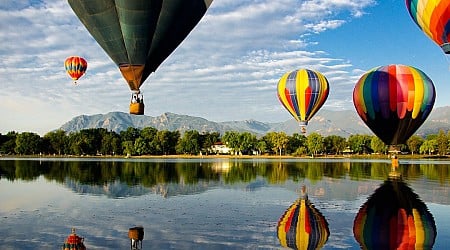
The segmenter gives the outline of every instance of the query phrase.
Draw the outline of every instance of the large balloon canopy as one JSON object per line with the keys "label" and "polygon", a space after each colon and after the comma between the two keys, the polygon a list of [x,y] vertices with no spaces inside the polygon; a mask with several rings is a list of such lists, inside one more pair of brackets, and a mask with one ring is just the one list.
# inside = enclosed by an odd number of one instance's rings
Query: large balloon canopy
{"label": "large balloon canopy", "polygon": [[328,227],[328,223],[325,218],[320,212],[309,200],[305,191],[305,189],[303,189],[302,197],[289,207],[279,219],[277,229],[277,235],[281,246],[296,249],[319,249],[323,247],[327,241],[330,233]]}
{"label": "large balloon canopy", "polygon": [[406,5],[410,15],[414,21],[425,34],[429,37],[437,44],[441,47],[446,54],[450,54],[450,0],[406,0]]}
{"label": "large balloon canopy", "polygon": [[418,69],[410,66],[400,65],[388,65],[375,68],[364,74],[359,80],[354,88],[353,95],[353,99],[354,105],[358,114],[370,129],[387,145],[395,145],[404,144],[424,122],[430,113],[433,107],[435,99],[435,88],[432,81],[425,73]]}
{"label": "large balloon canopy", "polygon": [[212,0],[98,0],[68,0],[71,7],[80,20],[94,38],[119,68],[124,78],[132,91],[136,93],[140,93],[140,87],[150,74],[156,70],[159,66],[178,46],[184,40],[205,14]]}
{"label": "large balloon canopy", "polygon": [[307,69],[300,69],[295,71],[289,72],[282,76],[278,83],[277,94],[279,100],[289,113],[299,122],[302,127],[306,126],[308,122],[322,106],[327,99],[329,92],[329,83],[325,76],[319,72]]}
{"label": "large balloon canopy", "polygon": [[361,207],[355,218],[353,228],[354,236],[363,249],[432,249],[437,233],[435,222],[433,217],[425,204],[411,188],[399,178],[390,178],[383,183],[368,199]]}
{"label": "large balloon canopy", "polygon": [[77,56],[71,56],[66,59],[64,63],[64,66],[67,73],[72,79],[75,83],[81,77],[82,77],[87,69],[87,63],[85,59],[81,57]]}

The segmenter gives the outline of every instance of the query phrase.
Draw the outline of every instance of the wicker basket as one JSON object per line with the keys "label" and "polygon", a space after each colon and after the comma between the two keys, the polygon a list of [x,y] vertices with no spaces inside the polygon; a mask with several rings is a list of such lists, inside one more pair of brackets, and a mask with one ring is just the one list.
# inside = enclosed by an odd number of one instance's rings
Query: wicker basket
{"label": "wicker basket", "polygon": [[130,103],[130,114],[139,115],[143,115],[144,113],[144,103]]}
{"label": "wicker basket", "polygon": [[128,236],[131,239],[138,240],[142,241],[144,237],[144,231],[143,227],[134,227],[129,229]]}

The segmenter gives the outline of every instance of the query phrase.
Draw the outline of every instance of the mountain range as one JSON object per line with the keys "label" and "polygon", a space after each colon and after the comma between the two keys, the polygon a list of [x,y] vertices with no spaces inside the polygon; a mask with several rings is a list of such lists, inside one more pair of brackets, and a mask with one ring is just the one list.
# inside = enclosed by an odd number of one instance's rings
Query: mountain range
{"label": "mountain range", "polygon": [[[69,133],[90,128],[102,128],[119,133],[129,127],[142,128],[149,127],[153,127],[159,130],[180,131],[180,133],[190,130],[195,130],[201,133],[208,132],[218,132],[222,135],[227,131],[249,132],[259,135],[263,135],[269,132],[284,132],[289,135],[301,132],[297,122],[293,119],[287,121],[275,123],[269,123],[252,120],[237,121],[215,122],[199,117],[169,113],[165,113],[155,117],[145,115],[141,116],[132,115],[122,112],[111,112],[106,114],[86,115],[76,116],[59,128]],[[322,109],[310,120],[307,129],[307,133],[317,132],[323,136],[336,135],[347,137],[353,134],[372,134],[368,128],[359,117],[354,110],[334,111]],[[450,106],[435,108],[425,122],[417,132],[418,135],[425,136],[429,134],[437,134],[441,129],[447,132],[450,127]]]}

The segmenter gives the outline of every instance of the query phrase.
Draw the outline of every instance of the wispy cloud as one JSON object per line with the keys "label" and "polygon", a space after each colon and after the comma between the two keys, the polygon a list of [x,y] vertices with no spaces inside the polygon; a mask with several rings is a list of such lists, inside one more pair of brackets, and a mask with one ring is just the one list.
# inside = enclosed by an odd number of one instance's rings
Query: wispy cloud
{"label": "wispy cloud", "polygon": [[[336,58],[327,51],[314,50],[317,35],[331,29],[336,29],[353,19],[364,15],[365,9],[376,3],[369,0],[313,0],[309,1],[287,0],[274,1],[270,0],[215,0],[204,18],[188,37],[146,82],[143,87],[146,104],[146,115],[158,115],[167,111],[204,117],[215,121],[249,119],[268,121],[282,121],[290,118],[276,99],[276,84],[283,73],[305,67],[321,71],[330,81],[332,92],[327,103],[331,107],[343,108],[351,106],[351,88],[340,88],[353,85],[361,71],[344,58]],[[15,96],[26,96],[29,103],[21,103],[14,112],[1,108],[0,116],[27,116],[31,113],[51,114],[56,117],[45,125],[49,130],[58,127],[74,115],[122,111],[127,112],[129,97],[128,87],[114,64],[96,43],[73,13],[66,1],[9,1],[0,4],[0,40],[4,41],[0,49],[1,59],[0,64],[1,85],[0,95],[5,102],[12,103],[16,101]],[[87,58],[89,66],[86,74],[75,88],[64,71],[63,64],[65,58],[72,55],[79,55]],[[28,124],[11,124],[12,128],[23,129],[33,127]],[[64,111],[54,112],[58,107],[64,107]]]}

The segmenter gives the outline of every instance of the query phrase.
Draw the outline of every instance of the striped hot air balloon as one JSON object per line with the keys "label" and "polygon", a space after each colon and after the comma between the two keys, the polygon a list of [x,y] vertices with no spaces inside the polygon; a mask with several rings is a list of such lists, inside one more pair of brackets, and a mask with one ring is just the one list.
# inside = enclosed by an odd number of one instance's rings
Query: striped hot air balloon
{"label": "striped hot air balloon", "polygon": [[363,249],[432,249],[437,233],[435,222],[433,217],[425,204],[419,198],[417,194],[399,178],[390,178],[383,183],[368,199],[362,206],[356,216],[354,222],[353,230],[354,236]]}
{"label": "striped hot air balloon", "polygon": [[443,49],[444,53],[450,54],[450,0],[406,0],[406,6],[410,15],[414,21],[424,33]]}
{"label": "striped hot air balloon", "polygon": [[279,100],[288,111],[299,123],[302,128],[302,132],[306,132],[305,126],[309,123],[308,122],[322,106],[328,98],[329,90],[329,83],[325,76],[319,72],[307,69],[300,69],[295,71],[289,72],[283,75],[279,81],[277,90],[278,98]]}
{"label": "striped hot air balloon", "polygon": [[314,206],[309,200],[305,192],[304,193],[301,198],[289,207],[281,217],[278,222],[277,231],[277,235],[280,242],[281,246],[296,249],[318,249],[324,246],[328,239],[329,233],[328,223],[325,218]]}
{"label": "striped hot air balloon", "polygon": [[75,84],[78,79],[84,75],[87,69],[87,62],[84,58],[77,56],[70,56],[65,60],[64,65],[66,71],[70,77],[71,77]]}
{"label": "striped hot air balloon", "polygon": [[387,145],[393,145],[404,144],[407,140],[424,122],[432,110],[435,100],[436,93],[434,85],[432,81],[425,73],[418,69],[410,66],[400,65],[388,65],[375,68],[364,74],[359,80],[353,90],[353,100],[357,113],[370,129]]}

